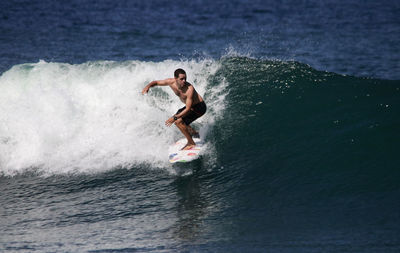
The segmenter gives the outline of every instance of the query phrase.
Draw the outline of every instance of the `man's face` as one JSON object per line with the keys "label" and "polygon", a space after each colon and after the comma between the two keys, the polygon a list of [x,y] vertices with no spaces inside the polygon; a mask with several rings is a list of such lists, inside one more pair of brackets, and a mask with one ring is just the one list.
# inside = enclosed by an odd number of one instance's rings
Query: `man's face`
{"label": "man's face", "polygon": [[185,85],[186,81],[186,75],[184,74],[179,74],[178,78],[175,78],[179,87],[181,88]]}

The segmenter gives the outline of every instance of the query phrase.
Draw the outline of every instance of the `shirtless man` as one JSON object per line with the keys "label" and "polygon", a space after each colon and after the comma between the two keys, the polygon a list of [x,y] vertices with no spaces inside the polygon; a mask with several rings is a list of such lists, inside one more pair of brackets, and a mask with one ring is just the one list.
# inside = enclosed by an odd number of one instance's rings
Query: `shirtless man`
{"label": "shirtless man", "polygon": [[179,129],[187,139],[187,144],[181,150],[188,150],[194,147],[195,143],[192,137],[198,135],[198,133],[188,125],[195,120],[203,115],[206,111],[206,105],[203,99],[196,91],[192,85],[186,81],[186,72],[182,69],[177,69],[174,73],[174,78],[170,78],[163,80],[153,81],[146,85],[142,91],[142,95],[148,93],[150,87],[157,86],[169,86],[185,105],[185,106],[177,111],[175,115],[166,120],[165,125],[170,126],[174,123]]}

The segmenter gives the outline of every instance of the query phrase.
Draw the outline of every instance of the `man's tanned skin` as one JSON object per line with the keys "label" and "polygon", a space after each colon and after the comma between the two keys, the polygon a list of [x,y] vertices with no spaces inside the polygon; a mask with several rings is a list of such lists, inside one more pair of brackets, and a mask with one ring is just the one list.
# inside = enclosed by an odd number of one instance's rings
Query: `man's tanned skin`
{"label": "man's tanned skin", "polygon": [[192,84],[188,83],[186,80],[186,75],[185,71],[181,69],[177,69],[174,74],[174,78],[168,78],[164,80],[153,81],[146,85],[142,91],[142,94],[146,94],[151,87],[158,86],[169,86],[185,105],[186,106],[183,110],[166,120],[165,123],[166,126],[170,126],[174,123],[179,129],[187,139],[187,144],[181,150],[188,150],[196,146],[193,140],[192,136],[198,134],[196,131],[183,121],[182,117],[183,118],[189,114],[193,110],[193,106],[198,104],[204,102],[203,98],[197,93]]}

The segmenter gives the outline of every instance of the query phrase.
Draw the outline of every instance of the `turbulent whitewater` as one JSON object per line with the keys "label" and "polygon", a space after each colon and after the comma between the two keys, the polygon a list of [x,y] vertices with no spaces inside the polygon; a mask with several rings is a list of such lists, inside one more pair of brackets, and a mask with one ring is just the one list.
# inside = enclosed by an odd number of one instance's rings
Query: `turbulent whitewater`
{"label": "turbulent whitewater", "polygon": [[49,63],[42,61],[38,63],[17,65],[0,76],[0,123],[0,169],[3,174],[13,174],[28,169],[35,169],[47,173],[59,173],[109,170],[118,166],[127,167],[137,164],[150,164],[155,167],[166,166],[168,159],[168,146],[181,136],[175,127],[167,128],[163,122],[182,106],[181,103],[168,88],[156,88],[147,95],[142,95],[141,90],[149,81],[172,77],[174,69],[181,67],[187,69],[189,81],[194,83],[198,92],[206,97],[210,109],[206,116],[195,123],[203,135],[207,135],[207,129],[223,114],[226,89],[225,81],[210,83],[208,79],[218,70],[220,63],[210,60],[182,62],[170,60],[156,63],[135,61],[117,62],[100,61],[74,65],[63,63]]}

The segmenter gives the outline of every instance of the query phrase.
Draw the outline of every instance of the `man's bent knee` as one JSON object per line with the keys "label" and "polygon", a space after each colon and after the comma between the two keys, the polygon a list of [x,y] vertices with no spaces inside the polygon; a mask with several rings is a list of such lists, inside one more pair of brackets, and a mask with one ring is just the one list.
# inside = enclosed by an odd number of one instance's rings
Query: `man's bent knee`
{"label": "man's bent knee", "polygon": [[183,118],[181,118],[177,119],[174,123],[175,125],[179,125],[184,124],[184,123],[182,119]]}

